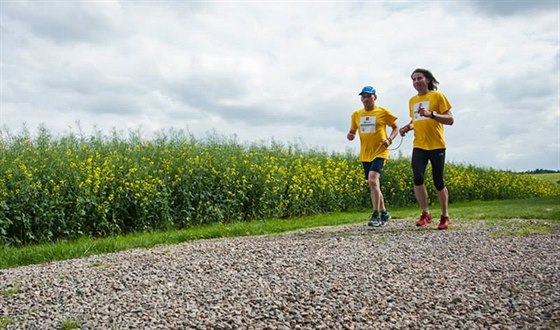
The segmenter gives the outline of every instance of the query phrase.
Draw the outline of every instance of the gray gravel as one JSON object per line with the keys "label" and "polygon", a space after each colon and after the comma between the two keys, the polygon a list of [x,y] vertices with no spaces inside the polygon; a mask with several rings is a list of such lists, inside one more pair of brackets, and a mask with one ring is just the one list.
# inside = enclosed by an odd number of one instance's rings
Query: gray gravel
{"label": "gray gravel", "polygon": [[81,329],[420,329],[560,329],[560,235],[557,227],[555,234],[495,237],[490,234],[496,228],[484,224],[469,226],[455,222],[449,231],[414,228],[414,220],[392,220],[386,227],[371,230],[364,224],[320,228],[281,235],[205,240],[176,245],[137,250],[0,271],[0,324],[7,323],[6,329],[59,329],[73,321],[81,324]]}

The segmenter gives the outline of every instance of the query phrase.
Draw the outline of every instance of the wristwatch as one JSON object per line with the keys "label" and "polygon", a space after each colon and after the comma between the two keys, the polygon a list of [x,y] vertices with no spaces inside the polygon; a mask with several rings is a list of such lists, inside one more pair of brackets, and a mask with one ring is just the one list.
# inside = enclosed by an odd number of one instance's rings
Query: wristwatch
{"label": "wristwatch", "polygon": [[433,111],[432,110],[430,118],[435,119],[433,118],[437,118],[436,117]]}

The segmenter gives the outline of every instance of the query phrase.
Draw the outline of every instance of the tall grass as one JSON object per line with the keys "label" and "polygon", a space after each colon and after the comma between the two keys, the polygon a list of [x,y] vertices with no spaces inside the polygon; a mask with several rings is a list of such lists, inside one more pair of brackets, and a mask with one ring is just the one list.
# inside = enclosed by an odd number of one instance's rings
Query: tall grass
{"label": "tall grass", "polygon": [[[0,243],[9,246],[20,246],[32,243],[52,242],[84,236],[103,237],[119,234],[186,228],[190,226],[277,217],[283,218],[328,212],[363,209],[369,205],[369,193],[357,155],[321,152],[277,143],[244,145],[231,138],[215,136],[199,140],[181,131],[163,132],[153,139],[142,139],[138,133],[131,132],[126,136],[112,132],[107,136],[100,133],[89,136],[71,134],[54,138],[45,128],[32,135],[26,130],[14,135],[2,130],[0,138],[0,213]],[[543,181],[509,172],[460,165],[448,164],[446,178],[452,202],[458,201],[560,196],[560,187]],[[389,207],[414,204],[409,159],[400,158],[389,161],[382,179],[382,188]],[[437,200],[433,187],[428,184],[431,200]]]}

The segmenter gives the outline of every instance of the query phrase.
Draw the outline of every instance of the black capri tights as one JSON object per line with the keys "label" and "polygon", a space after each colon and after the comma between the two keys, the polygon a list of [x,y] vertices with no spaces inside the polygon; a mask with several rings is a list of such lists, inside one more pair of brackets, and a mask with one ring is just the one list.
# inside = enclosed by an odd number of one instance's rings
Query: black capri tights
{"label": "black capri tights", "polygon": [[411,160],[414,180],[414,185],[418,186],[424,184],[425,171],[429,160],[430,164],[431,162],[433,180],[435,188],[440,192],[445,187],[443,178],[445,159],[445,149],[426,150],[417,148],[414,147]]}

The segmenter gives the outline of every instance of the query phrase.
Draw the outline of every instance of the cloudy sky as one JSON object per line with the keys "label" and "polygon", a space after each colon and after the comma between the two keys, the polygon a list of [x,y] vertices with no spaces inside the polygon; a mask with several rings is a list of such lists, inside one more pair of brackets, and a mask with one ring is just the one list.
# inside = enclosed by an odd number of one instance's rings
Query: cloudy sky
{"label": "cloudy sky", "polygon": [[[359,141],[346,141],[351,113],[362,106],[357,92],[365,85],[375,85],[379,96],[377,104],[390,109],[399,119],[397,123],[402,126],[408,122],[408,99],[415,94],[409,76],[416,67],[430,68],[453,106],[455,125],[445,127],[448,160],[455,163],[519,171],[541,168],[560,170],[560,6],[558,0],[499,1],[475,0],[449,1],[259,1],[17,1],[1,0],[0,5],[0,124],[3,132],[20,133],[24,126],[33,132],[42,124],[54,135],[82,132],[141,131],[148,138],[161,131],[182,130],[202,139],[212,134],[236,138],[241,142],[280,142],[335,152],[359,151]],[[407,156],[411,153],[412,136],[406,136],[398,151]]]}

